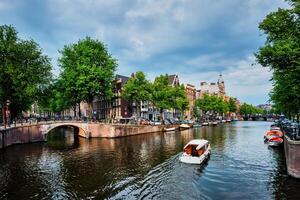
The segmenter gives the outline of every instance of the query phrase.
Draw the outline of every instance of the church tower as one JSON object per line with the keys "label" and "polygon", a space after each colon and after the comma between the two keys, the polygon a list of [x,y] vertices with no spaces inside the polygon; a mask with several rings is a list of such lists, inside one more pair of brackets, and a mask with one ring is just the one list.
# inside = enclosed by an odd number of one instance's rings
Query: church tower
{"label": "church tower", "polygon": [[218,84],[219,90],[219,96],[224,97],[226,93],[225,92],[225,84],[221,73],[219,76],[219,78],[217,84]]}

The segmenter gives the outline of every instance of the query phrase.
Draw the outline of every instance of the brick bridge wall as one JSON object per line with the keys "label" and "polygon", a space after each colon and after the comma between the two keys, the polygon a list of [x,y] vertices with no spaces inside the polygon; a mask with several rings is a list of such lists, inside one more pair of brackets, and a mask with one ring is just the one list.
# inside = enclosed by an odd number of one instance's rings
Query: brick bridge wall
{"label": "brick bridge wall", "polygon": [[79,135],[86,138],[95,137],[112,138],[128,136],[148,133],[159,132],[163,130],[164,126],[136,125],[107,124],[101,123],[66,123],[60,122],[62,123],[44,124],[35,124],[19,127],[15,127],[0,131],[0,149],[14,144],[18,144],[35,142],[39,142],[46,141],[46,136],[49,131],[60,126],[74,126],[79,128]]}

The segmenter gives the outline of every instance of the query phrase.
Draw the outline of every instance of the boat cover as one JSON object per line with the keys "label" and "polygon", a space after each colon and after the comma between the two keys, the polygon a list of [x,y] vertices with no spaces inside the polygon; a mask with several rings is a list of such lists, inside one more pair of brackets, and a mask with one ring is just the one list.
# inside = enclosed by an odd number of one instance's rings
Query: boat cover
{"label": "boat cover", "polygon": [[196,150],[199,150],[200,149],[207,144],[208,144],[208,141],[203,139],[195,139],[193,140],[192,140],[188,143],[185,145],[184,149],[185,149],[190,145],[197,145]]}

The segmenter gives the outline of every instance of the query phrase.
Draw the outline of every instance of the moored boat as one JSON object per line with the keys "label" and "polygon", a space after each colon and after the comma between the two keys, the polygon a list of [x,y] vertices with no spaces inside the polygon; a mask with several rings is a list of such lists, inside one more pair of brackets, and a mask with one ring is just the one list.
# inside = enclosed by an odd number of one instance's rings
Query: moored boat
{"label": "moored boat", "polygon": [[175,127],[172,127],[168,128],[164,128],[164,131],[168,132],[171,131],[175,131],[177,129]]}
{"label": "moored boat", "polygon": [[190,125],[186,124],[182,124],[179,126],[180,130],[183,130],[191,128],[190,127]]}
{"label": "moored boat", "polygon": [[269,130],[271,131],[267,131],[264,136],[264,140],[267,141],[272,138],[278,138],[276,137],[281,138],[283,137],[283,133],[281,131],[277,130]]}
{"label": "moored boat", "polygon": [[271,138],[267,141],[268,145],[273,147],[278,146],[279,146],[283,143],[283,139],[279,137],[275,137]]}
{"label": "moored boat", "polygon": [[219,124],[217,123],[219,122],[215,121],[210,123],[212,124],[210,125],[214,125],[214,126]]}
{"label": "moored boat", "polygon": [[204,122],[203,121],[202,126],[208,126],[210,124],[208,122]]}
{"label": "moored boat", "polygon": [[275,126],[271,126],[271,129],[269,130],[276,130],[280,131],[280,128]]}
{"label": "moored boat", "polygon": [[199,139],[194,139],[185,145],[183,154],[180,156],[179,160],[184,163],[193,164],[200,164],[207,159],[210,154],[210,145],[208,141],[207,140]]}
{"label": "moored boat", "polygon": [[201,124],[193,124],[193,128],[201,127]]}

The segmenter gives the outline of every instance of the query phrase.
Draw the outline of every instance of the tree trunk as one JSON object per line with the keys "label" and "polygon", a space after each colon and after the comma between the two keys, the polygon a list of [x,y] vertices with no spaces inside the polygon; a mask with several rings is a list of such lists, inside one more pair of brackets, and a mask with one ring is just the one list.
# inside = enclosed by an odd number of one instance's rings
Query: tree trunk
{"label": "tree trunk", "polygon": [[163,117],[164,119],[163,114],[163,109],[160,109],[160,120],[162,125],[164,125],[164,122]]}
{"label": "tree trunk", "polygon": [[91,120],[93,117],[93,102],[88,102],[88,111],[89,109],[88,114],[90,116],[88,116]]}
{"label": "tree trunk", "polygon": [[81,114],[80,103],[78,103],[78,107],[79,109],[78,114],[79,118],[81,118]]}
{"label": "tree trunk", "polygon": [[74,117],[76,118],[76,113],[77,115],[76,108],[78,106],[74,105],[76,106],[73,106]]}
{"label": "tree trunk", "polygon": [[6,128],[6,121],[5,108],[3,103],[2,106],[3,104],[2,111],[2,118],[3,124]]}

